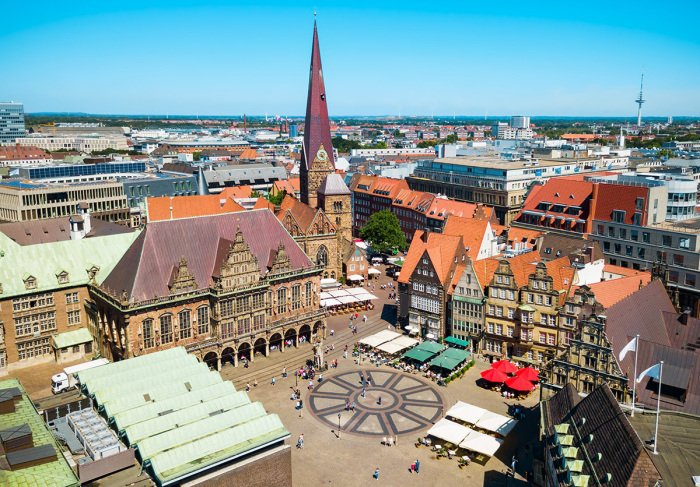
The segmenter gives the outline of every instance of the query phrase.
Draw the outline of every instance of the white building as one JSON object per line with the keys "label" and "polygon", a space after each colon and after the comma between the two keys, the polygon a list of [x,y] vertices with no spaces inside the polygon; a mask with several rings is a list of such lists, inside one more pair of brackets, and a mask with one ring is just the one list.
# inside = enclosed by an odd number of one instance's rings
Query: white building
{"label": "white building", "polygon": [[126,137],[122,135],[87,135],[85,136],[34,136],[17,139],[17,143],[23,146],[34,146],[49,151],[56,151],[60,149],[83,152],[88,153],[107,149],[128,150]]}
{"label": "white building", "polygon": [[530,128],[530,116],[512,116],[510,119],[510,127],[517,129],[525,129]]}

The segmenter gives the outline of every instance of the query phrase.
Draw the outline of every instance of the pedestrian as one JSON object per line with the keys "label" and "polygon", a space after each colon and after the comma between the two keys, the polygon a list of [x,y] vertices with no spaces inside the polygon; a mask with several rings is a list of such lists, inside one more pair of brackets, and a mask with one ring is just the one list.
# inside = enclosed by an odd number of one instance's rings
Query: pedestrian
{"label": "pedestrian", "polygon": [[258,385],[257,379],[255,379],[254,382],[254,387],[257,387]]}
{"label": "pedestrian", "polygon": [[319,374],[319,383],[322,382],[323,378],[323,374],[321,374],[323,373]]}
{"label": "pedestrian", "polygon": [[330,336],[334,336],[334,331],[332,328],[330,331]]}
{"label": "pedestrian", "polygon": [[377,468],[375,469],[374,478],[378,480],[379,474],[379,468]]}
{"label": "pedestrian", "polygon": [[415,466],[415,470],[417,474],[419,474],[420,462],[417,460],[416,459]]}
{"label": "pedestrian", "polygon": [[348,346],[346,343],[345,348],[346,353],[348,350]]}
{"label": "pedestrian", "polygon": [[298,448],[303,449],[304,445],[304,441],[303,434],[301,434],[298,441]]}
{"label": "pedestrian", "polygon": [[308,389],[311,390],[313,389],[313,384],[312,380],[309,380],[309,382]]}
{"label": "pedestrian", "polygon": [[362,393],[362,397],[365,398],[366,396],[366,389],[363,389]]}
{"label": "pedestrian", "polygon": [[354,413],[355,409],[355,402],[352,402],[351,407],[351,408]]}
{"label": "pedestrian", "polygon": [[412,463],[410,467],[410,471],[411,473],[415,473],[415,463],[416,462]]}
{"label": "pedestrian", "polygon": [[283,367],[282,372],[282,374],[283,378],[287,378],[287,374],[286,367]]}
{"label": "pedestrian", "polygon": [[297,400],[296,405],[296,409],[299,410],[300,408],[300,400]]}
{"label": "pedestrian", "polygon": [[398,446],[398,436],[395,436],[394,441],[394,445],[397,446]]}
{"label": "pedestrian", "polygon": [[275,379],[273,376],[271,380],[271,385],[275,385]]}
{"label": "pedestrian", "polygon": [[347,359],[347,349],[344,353],[344,358]]}
{"label": "pedestrian", "polygon": [[249,392],[251,389],[250,385],[248,382],[246,385],[246,392]]}
{"label": "pedestrian", "polygon": [[393,437],[389,436],[388,441],[388,445],[389,447],[393,446]]}
{"label": "pedestrian", "polygon": [[378,398],[378,405],[382,406],[381,405],[381,400],[382,402],[381,394]]}
{"label": "pedestrian", "polygon": [[365,315],[363,315],[363,322],[367,322],[367,316]]}

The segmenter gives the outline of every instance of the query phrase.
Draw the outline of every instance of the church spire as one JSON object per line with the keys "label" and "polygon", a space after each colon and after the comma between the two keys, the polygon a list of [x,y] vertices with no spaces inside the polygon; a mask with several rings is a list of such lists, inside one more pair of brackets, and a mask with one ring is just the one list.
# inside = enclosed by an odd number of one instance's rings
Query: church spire
{"label": "church spire", "polygon": [[301,179],[301,197],[302,201],[315,207],[316,199],[316,191],[327,174],[335,171],[335,163],[331,139],[326,96],[321,61],[316,22],[314,20],[314,26],[307,105],[306,109],[305,128],[300,171]]}

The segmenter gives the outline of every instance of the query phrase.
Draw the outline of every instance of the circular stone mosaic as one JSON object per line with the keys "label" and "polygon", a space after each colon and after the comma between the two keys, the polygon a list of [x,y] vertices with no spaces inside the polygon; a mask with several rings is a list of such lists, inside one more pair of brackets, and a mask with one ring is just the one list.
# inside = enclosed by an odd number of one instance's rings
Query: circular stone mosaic
{"label": "circular stone mosaic", "polygon": [[[402,435],[414,432],[432,424],[440,418],[445,410],[446,403],[441,394],[431,385],[410,374],[391,371],[365,369],[339,374],[326,378],[314,388],[307,400],[308,407],[313,416],[337,430],[340,413],[341,432],[362,435],[384,436],[389,435]],[[354,411],[346,409],[347,402],[355,403]],[[369,374],[371,382],[366,381]],[[363,388],[366,392],[363,398]]]}

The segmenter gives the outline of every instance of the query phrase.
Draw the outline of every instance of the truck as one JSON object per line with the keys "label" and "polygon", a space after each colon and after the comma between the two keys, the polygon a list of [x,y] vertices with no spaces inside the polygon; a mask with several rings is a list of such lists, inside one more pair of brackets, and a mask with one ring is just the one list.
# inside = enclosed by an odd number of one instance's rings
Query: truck
{"label": "truck", "polygon": [[101,358],[69,367],[66,367],[63,372],[52,376],[52,393],[55,395],[72,389],[77,386],[77,373],[81,371],[108,364],[109,360],[105,358]]}

